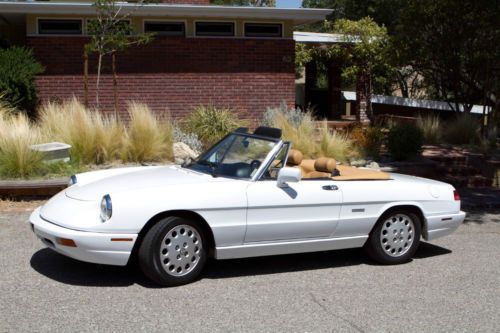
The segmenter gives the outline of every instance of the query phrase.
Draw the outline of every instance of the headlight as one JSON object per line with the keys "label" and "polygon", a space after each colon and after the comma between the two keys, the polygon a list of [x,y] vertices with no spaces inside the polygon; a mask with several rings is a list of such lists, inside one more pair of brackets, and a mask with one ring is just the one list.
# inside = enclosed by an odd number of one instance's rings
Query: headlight
{"label": "headlight", "polygon": [[102,222],[105,222],[111,218],[112,214],[112,202],[110,196],[107,194],[102,198],[100,206],[100,217]]}
{"label": "headlight", "polygon": [[71,186],[76,184],[77,183],[77,179],[76,175],[73,175],[70,178],[69,182],[68,180],[68,186]]}

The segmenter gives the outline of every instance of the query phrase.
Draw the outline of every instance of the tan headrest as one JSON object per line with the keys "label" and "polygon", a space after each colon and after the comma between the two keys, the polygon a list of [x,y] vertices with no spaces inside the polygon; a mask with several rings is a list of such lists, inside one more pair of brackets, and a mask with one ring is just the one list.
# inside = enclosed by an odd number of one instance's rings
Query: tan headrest
{"label": "tan headrest", "polygon": [[295,149],[291,149],[289,152],[289,153],[287,161],[287,165],[290,165],[295,166],[301,164],[301,163],[303,159],[303,155],[300,151]]}
{"label": "tan headrest", "polygon": [[321,158],[316,159],[314,166],[315,170],[320,172],[331,173],[336,169],[336,160],[332,158],[321,157]]}

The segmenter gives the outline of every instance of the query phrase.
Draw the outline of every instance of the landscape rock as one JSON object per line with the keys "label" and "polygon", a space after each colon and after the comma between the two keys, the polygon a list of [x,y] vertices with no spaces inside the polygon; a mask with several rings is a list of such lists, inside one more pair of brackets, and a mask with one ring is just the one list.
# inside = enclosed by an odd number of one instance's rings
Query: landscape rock
{"label": "landscape rock", "polygon": [[366,168],[374,169],[379,170],[380,170],[380,167],[378,163],[374,161],[373,161],[370,163],[366,164]]}
{"label": "landscape rock", "polygon": [[194,151],[186,144],[182,142],[177,142],[173,144],[173,150],[175,162],[177,164],[182,164],[188,162],[197,158],[198,154]]}

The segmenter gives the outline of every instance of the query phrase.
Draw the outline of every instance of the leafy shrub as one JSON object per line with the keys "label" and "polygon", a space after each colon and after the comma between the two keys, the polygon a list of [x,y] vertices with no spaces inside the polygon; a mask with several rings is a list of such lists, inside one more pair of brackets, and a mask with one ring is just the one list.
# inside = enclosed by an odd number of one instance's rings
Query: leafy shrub
{"label": "leafy shrub", "polygon": [[187,130],[197,135],[198,138],[203,142],[205,147],[209,147],[218,141],[228,133],[245,124],[238,119],[236,114],[231,110],[227,108],[218,108],[212,105],[208,106],[198,106],[189,116],[186,120],[185,125]]}
{"label": "leafy shrub", "polygon": [[409,123],[399,123],[391,128],[389,131],[388,138],[387,147],[392,156],[397,160],[406,160],[419,154],[423,144],[423,136],[422,132],[415,124]]}
{"label": "leafy shrub", "polygon": [[376,158],[380,156],[380,152],[382,147],[385,136],[381,128],[377,127],[369,127],[365,129],[359,126],[354,128],[351,132],[350,137],[363,153],[363,154],[373,158]]}
{"label": "leafy shrub", "polygon": [[124,159],[136,162],[147,161],[155,161],[172,158],[173,154],[172,146],[173,142],[173,127],[167,122],[161,123],[155,115],[151,111],[147,105],[133,102],[128,105],[128,110],[130,117],[130,121],[127,133],[124,154]]}
{"label": "leafy shrub", "polygon": [[40,135],[39,131],[36,127],[32,126],[28,118],[23,114],[19,114],[10,116],[6,116],[4,112],[0,112],[0,174],[9,177],[26,177],[34,174],[41,163],[42,159],[42,154],[31,149],[32,145],[40,143]]}
{"label": "leafy shrub", "polygon": [[0,90],[4,95],[5,99],[10,105],[22,110],[26,110],[31,117],[33,117],[37,103],[37,92],[35,84],[35,76],[42,73],[44,70],[43,66],[35,60],[30,49],[22,47],[15,46],[5,49],[0,49]]}
{"label": "leafy shrub", "polygon": [[195,133],[191,133],[185,132],[178,126],[174,126],[173,129],[173,137],[175,142],[182,142],[189,146],[192,150],[198,153],[199,153],[203,150],[203,146],[202,142],[198,139],[198,137]]}
{"label": "leafy shrub", "polygon": [[442,133],[442,127],[440,122],[440,118],[437,116],[427,116],[425,117],[419,116],[416,123],[418,128],[422,131],[423,136],[424,140],[424,143],[431,144],[437,143],[440,141]]}
{"label": "leafy shrub", "polygon": [[464,113],[456,116],[453,120],[448,122],[444,131],[444,138],[446,142],[453,144],[473,144],[477,143],[479,139],[480,127],[480,123],[478,119],[474,117],[469,114]]}
{"label": "leafy shrub", "polygon": [[279,114],[285,117],[287,121],[292,127],[297,128],[301,125],[305,118],[308,117],[308,113],[304,112],[300,109],[291,108],[289,109],[287,105],[283,101],[278,108],[270,108],[269,106],[263,116],[262,125],[272,127],[276,118]]}

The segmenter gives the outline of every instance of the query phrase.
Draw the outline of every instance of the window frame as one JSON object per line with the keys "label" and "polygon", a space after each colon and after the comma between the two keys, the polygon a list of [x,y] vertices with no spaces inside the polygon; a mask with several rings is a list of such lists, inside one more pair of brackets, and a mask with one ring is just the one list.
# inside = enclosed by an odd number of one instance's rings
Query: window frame
{"label": "window frame", "polygon": [[[246,38],[266,38],[275,39],[284,38],[284,23],[282,22],[271,22],[267,21],[263,22],[255,21],[244,21],[243,24],[243,37]],[[247,24],[260,25],[275,25],[279,26],[280,32],[279,36],[263,35],[248,36],[247,33]]]}
{"label": "window frame", "polygon": [[[194,37],[201,38],[233,38],[237,36],[237,26],[236,21],[228,20],[194,20],[193,23],[193,33]],[[200,35],[198,34],[197,25],[199,23],[212,23],[231,24],[233,29],[232,30],[232,35],[218,34],[204,34]]]}
{"label": "window frame", "polygon": [[143,19],[142,22],[142,28],[144,33],[148,33],[146,30],[146,24],[149,23],[178,23],[183,25],[183,30],[182,34],[169,33],[151,32],[160,37],[166,36],[171,37],[186,37],[187,35],[187,20],[181,20],[159,19]]}
{"label": "window frame", "polygon": [[[85,27],[84,26],[84,19],[82,18],[68,17],[36,17],[36,35],[45,36],[83,36],[84,34]],[[40,27],[41,21],[76,21],[80,22],[80,29],[79,33],[67,33],[62,32],[48,33],[42,33]]]}

